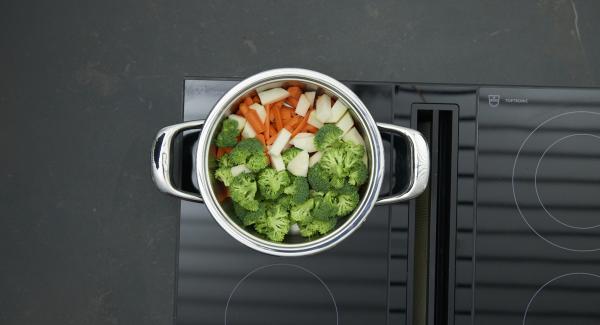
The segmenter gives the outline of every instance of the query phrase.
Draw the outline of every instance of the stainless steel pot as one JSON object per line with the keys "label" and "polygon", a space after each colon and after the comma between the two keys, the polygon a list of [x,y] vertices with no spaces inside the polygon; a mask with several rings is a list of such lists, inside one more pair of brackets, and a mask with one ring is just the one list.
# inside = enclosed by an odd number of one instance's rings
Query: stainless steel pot
{"label": "stainless steel pot", "polygon": [[[423,137],[418,131],[385,123],[376,123],[361,100],[347,87],[335,79],[314,71],[292,68],[285,68],[266,71],[252,76],[238,83],[217,102],[206,120],[191,121],[165,127],[158,132],[152,150],[152,174],[154,182],[161,191],[189,201],[204,202],[214,218],[224,230],[241,243],[251,248],[264,253],[281,256],[299,256],[313,254],[333,247],[354,232],[365,220],[374,205],[391,204],[411,199],[420,194],[427,187],[429,172],[429,154],[428,147]],[[318,238],[306,239],[298,235],[288,235],[284,243],[276,243],[263,239],[257,234],[239,224],[233,214],[230,206],[218,202],[215,192],[217,184],[213,178],[214,160],[210,149],[216,136],[221,121],[236,108],[242,98],[258,90],[271,88],[289,84],[301,84],[306,89],[316,90],[342,100],[349,109],[355,121],[355,125],[365,139],[369,165],[369,180],[362,188],[361,201],[355,211],[344,220],[340,220],[336,228],[331,232]],[[384,152],[380,131],[388,132],[406,138],[409,148],[411,165],[409,186],[403,192],[388,197],[378,198],[383,179],[383,173],[385,161]],[[196,155],[196,175],[201,195],[185,192],[174,187],[170,174],[171,164],[171,149],[174,137],[179,133],[191,129],[201,129]]]}

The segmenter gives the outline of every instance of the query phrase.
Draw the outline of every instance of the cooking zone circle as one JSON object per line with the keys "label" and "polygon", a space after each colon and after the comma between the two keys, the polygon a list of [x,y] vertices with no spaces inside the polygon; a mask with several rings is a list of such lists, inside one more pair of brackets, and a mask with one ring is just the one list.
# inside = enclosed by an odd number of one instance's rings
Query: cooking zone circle
{"label": "cooking zone circle", "polygon": [[512,175],[512,187],[515,204],[519,213],[523,220],[535,234],[552,245],[570,251],[588,252],[600,250],[600,243],[591,247],[588,241],[581,240],[581,236],[600,236],[600,223],[598,218],[600,210],[600,174],[597,169],[600,164],[600,113],[585,111],[574,111],[560,114],[547,119],[530,132],[521,144],[514,161]]}
{"label": "cooking zone circle", "polygon": [[582,272],[578,273],[569,273],[558,276],[548,281],[535,291],[528,303],[523,317],[522,324],[525,325],[542,324],[546,325],[553,324],[576,324],[581,325],[590,324],[597,324],[598,310],[597,305],[600,300],[600,276],[596,274]]}
{"label": "cooking zone circle", "polygon": [[[547,147],[538,161],[535,171],[535,189],[537,197],[539,203],[547,214],[558,223],[570,228],[579,229],[588,229],[595,228],[600,226],[599,220],[590,220],[593,224],[588,226],[582,225],[582,226],[571,224],[566,221],[569,216],[560,218],[554,215],[546,205],[545,205],[540,193],[544,191],[539,189],[544,185],[538,183],[538,175],[543,168],[539,168],[543,160],[547,153],[560,146],[568,147],[572,145],[574,141],[586,141],[582,139],[578,137],[586,137],[593,140],[594,143],[600,140],[600,136],[589,134],[572,134],[560,138]],[[600,142],[592,144],[595,146],[588,146],[591,147],[598,146],[600,149]],[[571,193],[562,193],[565,195],[574,195]],[[556,170],[551,172],[556,173]]]}
{"label": "cooking zone circle", "polygon": [[[306,268],[295,264],[272,264],[256,268],[245,275],[233,288],[227,301],[224,318],[224,325],[239,324],[247,324],[248,320],[265,318],[265,324],[273,322],[280,324],[339,324],[338,308],[332,292],[326,284],[317,274]],[[307,308],[312,311],[306,314]]]}

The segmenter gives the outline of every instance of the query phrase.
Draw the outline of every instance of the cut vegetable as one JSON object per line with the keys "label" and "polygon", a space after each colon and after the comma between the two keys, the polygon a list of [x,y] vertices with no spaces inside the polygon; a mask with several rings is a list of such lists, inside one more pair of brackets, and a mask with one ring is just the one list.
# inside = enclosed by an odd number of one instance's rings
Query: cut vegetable
{"label": "cut vegetable", "polygon": [[241,134],[243,138],[252,138],[256,136],[256,132],[252,126],[251,127],[250,123],[246,123],[243,130],[242,130]]}
{"label": "cut vegetable", "polygon": [[304,133],[305,135],[300,137],[300,133],[290,141],[294,146],[303,150],[310,153],[313,152],[317,151],[317,149],[314,143],[314,135],[310,133]]}
{"label": "cut vegetable", "polygon": [[309,154],[305,151],[301,151],[291,160],[289,162],[287,166],[287,170],[291,173],[296,176],[306,177],[307,176],[309,160]]}
{"label": "cut vegetable", "polygon": [[270,155],[280,155],[283,149],[289,140],[291,136],[291,132],[284,128],[282,128],[277,135],[277,136],[269,151]]}
{"label": "cut vegetable", "polygon": [[310,106],[310,104],[305,94],[302,94],[299,99],[296,108],[295,113],[301,116],[305,116]]}
{"label": "cut vegetable", "polygon": [[309,167],[311,167],[315,165],[320,160],[322,156],[322,152],[318,151],[311,156],[310,155],[309,162]]}
{"label": "cut vegetable", "polygon": [[248,167],[244,165],[238,165],[231,168],[231,173],[233,177],[235,177],[243,173],[248,173],[252,172],[248,169]]}
{"label": "cut vegetable", "polygon": [[346,113],[336,124],[336,126],[340,128],[343,132],[344,133],[346,133],[349,129],[353,127],[353,120],[349,113]]}
{"label": "cut vegetable", "polygon": [[242,131],[246,123],[246,119],[240,115],[232,114],[228,116],[228,118],[234,120],[238,123],[237,125],[237,129]]}
{"label": "cut vegetable", "polygon": [[306,97],[309,103],[309,106],[313,106],[316,93],[317,92],[311,91],[313,92],[307,92],[304,94]]}
{"label": "cut vegetable", "polygon": [[270,155],[272,167],[276,170],[279,171],[285,170],[286,169],[285,166],[283,159],[280,155]]}
{"label": "cut vegetable", "polygon": [[335,123],[339,121],[347,110],[347,107],[340,101],[342,100],[337,100],[331,109],[331,115],[328,121],[328,122],[333,123]]}
{"label": "cut vegetable", "polygon": [[253,103],[253,104],[249,106],[249,108],[255,110],[257,113],[262,123],[266,123],[265,122],[267,116],[265,107],[257,103]]}
{"label": "cut vegetable", "polygon": [[323,126],[323,122],[320,121],[316,116],[315,112],[311,113],[308,120],[308,124],[313,126],[319,129],[320,128]]}
{"label": "cut vegetable", "polygon": [[367,166],[368,166],[368,157],[366,153],[365,153],[362,159],[363,163]]}
{"label": "cut vegetable", "polygon": [[273,89],[266,90],[262,92],[259,92],[258,95],[263,106],[264,105],[265,105],[279,101],[289,97],[289,95],[288,91],[282,88],[271,88]]}
{"label": "cut vegetable", "polygon": [[327,122],[329,119],[331,115],[331,99],[327,94],[323,94],[317,99],[316,106],[316,110],[315,114],[318,120],[322,122]]}
{"label": "cut vegetable", "polygon": [[343,140],[356,144],[363,145],[364,147],[365,143],[364,140],[355,127],[352,127],[352,128],[342,136]]}

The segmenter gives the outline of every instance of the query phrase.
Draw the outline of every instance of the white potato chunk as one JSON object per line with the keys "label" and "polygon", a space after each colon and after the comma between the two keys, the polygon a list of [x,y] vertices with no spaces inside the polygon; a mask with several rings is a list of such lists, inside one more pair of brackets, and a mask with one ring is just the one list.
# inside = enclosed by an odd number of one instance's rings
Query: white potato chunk
{"label": "white potato chunk", "polygon": [[301,151],[291,160],[289,162],[287,166],[287,170],[291,173],[296,176],[306,177],[307,176],[309,160],[309,154],[305,151]]}
{"label": "white potato chunk", "polygon": [[289,97],[289,95],[288,91],[282,88],[274,88],[267,90],[259,92],[258,91],[258,96],[260,100],[262,105],[265,105],[273,103],[284,99],[288,97]]}
{"label": "white potato chunk", "polygon": [[353,120],[349,113],[346,113],[336,124],[337,128],[338,127],[345,133],[354,125]]}
{"label": "white potato chunk", "polygon": [[317,99],[316,106],[316,111],[315,111],[317,119],[324,123],[328,121],[331,115],[331,99],[327,94],[323,94]]}
{"label": "white potato chunk", "polygon": [[347,110],[347,107],[340,101],[342,100],[337,100],[331,109],[331,115],[328,121],[330,123],[335,123],[339,121]]}

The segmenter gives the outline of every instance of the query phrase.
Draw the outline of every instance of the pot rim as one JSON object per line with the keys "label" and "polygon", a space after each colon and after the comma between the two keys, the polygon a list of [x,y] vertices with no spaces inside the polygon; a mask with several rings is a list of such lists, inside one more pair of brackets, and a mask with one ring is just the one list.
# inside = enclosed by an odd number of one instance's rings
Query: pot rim
{"label": "pot rim", "polygon": [[[360,227],[377,201],[382,183],[385,162],[383,143],[375,121],[364,104],[354,92],[337,80],[319,72],[305,69],[293,68],[281,68],[262,72],[249,77],[241,81],[232,88],[216,103],[205,121],[204,126],[199,138],[196,154],[196,175],[200,192],[209,211],[218,224],[231,236],[248,247],[267,254],[281,256],[303,256],[317,253],[337,245]],[[313,84],[333,94],[348,104],[348,109],[353,112],[355,121],[361,125],[363,135],[367,143],[366,148],[369,160],[369,180],[358,207],[347,219],[344,223],[331,232],[316,239],[301,243],[276,243],[257,237],[236,223],[228,214],[217,200],[210,181],[209,156],[210,144],[219,123],[232,105],[238,102],[241,97],[249,91],[257,89],[262,85],[287,81],[298,81]]]}

